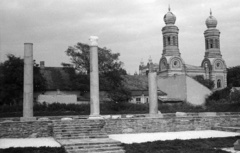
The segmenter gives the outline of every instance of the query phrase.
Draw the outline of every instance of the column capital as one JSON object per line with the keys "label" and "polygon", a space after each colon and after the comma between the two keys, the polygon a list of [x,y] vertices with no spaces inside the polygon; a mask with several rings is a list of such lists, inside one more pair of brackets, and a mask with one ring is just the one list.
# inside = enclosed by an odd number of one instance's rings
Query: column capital
{"label": "column capital", "polygon": [[90,36],[89,41],[90,39],[90,46],[98,46],[98,37],[96,36]]}
{"label": "column capital", "polygon": [[33,43],[24,43],[24,45],[33,45]]}

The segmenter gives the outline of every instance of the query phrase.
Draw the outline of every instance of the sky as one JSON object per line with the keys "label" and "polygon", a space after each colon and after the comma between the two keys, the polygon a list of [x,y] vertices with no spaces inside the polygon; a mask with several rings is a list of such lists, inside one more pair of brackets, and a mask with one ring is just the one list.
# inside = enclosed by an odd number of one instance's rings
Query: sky
{"label": "sky", "polygon": [[207,29],[205,22],[209,16],[211,7],[213,15],[218,21],[217,29],[221,31],[220,40],[220,49],[224,59],[228,67],[240,65],[240,42],[240,0],[234,0],[229,1],[223,0],[134,0],[36,0],[0,0],[0,62],[6,61],[6,54],[12,54],[23,58],[24,43],[28,42],[33,43],[34,58],[36,62],[45,61],[45,66],[61,66],[61,62],[70,63],[70,59],[65,52],[69,46],[74,46],[79,42],[89,44],[89,36],[99,36],[99,47],[105,47],[110,49],[115,53],[120,53],[120,61],[124,62],[124,67],[130,75],[136,71],[137,73],[141,59],[146,64],[150,56],[154,63],[158,63],[162,55],[163,46],[162,39],[162,29],[165,25],[163,17],[168,11],[169,4],[172,12],[177,17],[175,25],[179,27],[179,48],[183,59],[185,63],[193,65],[200,66],[204,56],[205,49],[203,32]]}

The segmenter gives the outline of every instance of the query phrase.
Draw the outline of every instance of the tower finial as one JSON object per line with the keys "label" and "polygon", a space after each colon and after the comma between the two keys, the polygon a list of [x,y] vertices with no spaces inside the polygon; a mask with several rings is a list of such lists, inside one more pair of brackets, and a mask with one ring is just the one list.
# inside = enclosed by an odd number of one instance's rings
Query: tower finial
{"label": "tower finial", "polygon": [[212,11],[210,7],[210,16],[212,16]]}
{"label": "tower finial", "polygon": [[170,5],[169,3],[169,5],[168,9],[170,13],[171,10]]}

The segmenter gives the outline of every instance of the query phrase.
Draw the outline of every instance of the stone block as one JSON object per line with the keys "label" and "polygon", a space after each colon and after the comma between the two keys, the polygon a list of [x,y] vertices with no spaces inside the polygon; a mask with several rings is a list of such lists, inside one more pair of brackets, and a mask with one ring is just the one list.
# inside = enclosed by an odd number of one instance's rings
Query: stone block
{"label": "stone block", "polygon": [[183,112],[176,112],[176,117],[187,117],[187,113]]}
{"label": "stone block", "polygon": [[11,120],[5,120],[1,122],[5,123],[8,122],[14,122]]}
{"label": "stone block", "polygon": [[131,128],[125,128],[124,130],[123,128],[123,133],[132,133],[134,130]]}
{"label": "stone block", "polygon": [[61,118],[61,121],[65,121],[74,120],[72,118]]}
{"label": "stone block", "polygon": [[112,115],[112,119],[117,119],[121,118],[121,115]]}
{"label": "stone block", "polygon": [[50,119],[45,117],[41,118],[39,118],[38,121],[50,121]]}
{"label": "stone block", "polygon": [[102,115],[103,119],[110,119],[111,117],[111,115],[103,115],[103,117]]}
{"label": "stone block", "polygon": [[126,118],[133,118],[135,116],[133,115],[126,115]]}
{"label": "stone block", "polygon": [[91,114],[88,119],[93,120],[97,120],[104,119],[103,116],[99,116],[101,115],[97,116],[93,116],[95,115],[91,116]]}
{"label": "stone block", "polygon": [[199,116],[203,117],[208,116],[206,117],[211,116],[216,116],[217,115],[216,112],[206,112],[202,113],[199,113]]}
{"label": "stone block", "polygon": [[20,121],[23,122],[36,121],[36,117],[22,117],[21,116]]}
{"label": "stone block", "polygon": [[234,144],[234,150],[240,150],[240,140],[238,139]]}

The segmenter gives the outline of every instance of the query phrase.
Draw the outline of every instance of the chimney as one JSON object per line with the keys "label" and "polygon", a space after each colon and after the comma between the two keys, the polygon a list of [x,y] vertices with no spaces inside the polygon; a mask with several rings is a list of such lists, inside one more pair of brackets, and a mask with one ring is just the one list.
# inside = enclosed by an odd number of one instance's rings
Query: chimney
{"label": "chimney", "polygon": [[44,69],[45,67],[45,62],[44,61],[40,61],[40,69]]}

